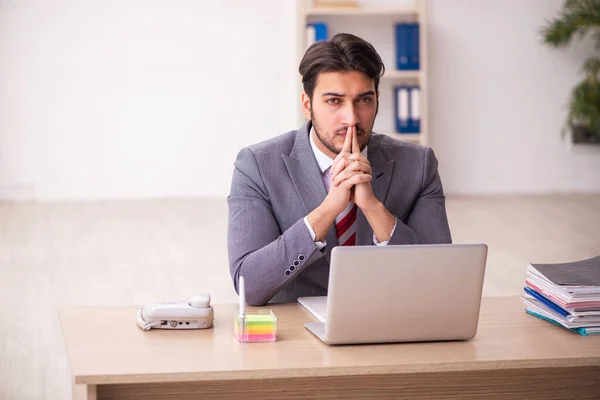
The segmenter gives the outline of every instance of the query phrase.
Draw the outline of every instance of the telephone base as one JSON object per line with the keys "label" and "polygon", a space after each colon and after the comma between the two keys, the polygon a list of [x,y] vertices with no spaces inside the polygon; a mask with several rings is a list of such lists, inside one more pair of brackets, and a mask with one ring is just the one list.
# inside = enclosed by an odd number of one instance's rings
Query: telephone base
{"label": "telephone base", "polygon": [[206,329],[212,327],[212,321],[204,320],[161,320],[160,325],[152,327],[155,329],[166,329],[170,330],[179,329]]}
{"label": "telephone base", "polygon": [[144,330],[156,329],[175,330],[202,329],[207,329],[212,327],[214,318],[214,312],[213,308],[210,304],[210,294],[206,293],[194,296],[188,301],[181,301],[147,304],[139,309],[136,316],[136,322],[139,327]]}

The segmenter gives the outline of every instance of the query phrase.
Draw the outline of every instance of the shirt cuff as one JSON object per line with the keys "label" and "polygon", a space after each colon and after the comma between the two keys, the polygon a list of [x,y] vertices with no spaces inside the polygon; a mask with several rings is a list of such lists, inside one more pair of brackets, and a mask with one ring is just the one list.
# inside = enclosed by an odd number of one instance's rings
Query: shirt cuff
{"label": "shirt cuff", "polygon": [[[387,246],[389,242],[389,240],[387,241],[379,242],[376,237],[375,233],[373,233],[373,243],[377,246]],[[397,225],[397,218],[393,229],[390,235],[390,239],[392,237]],[[313,239],[314,241],[314,236]]]}
{"label": "shirt cuff", "polygon": [[310,233],[311,237],[318,249],[318,250],[322,250],[326,245],[326,241],[321,242],[317,241],[315,241],[316,237],[316,235],[309,222],[307,217],[304,217],[304,222]]}

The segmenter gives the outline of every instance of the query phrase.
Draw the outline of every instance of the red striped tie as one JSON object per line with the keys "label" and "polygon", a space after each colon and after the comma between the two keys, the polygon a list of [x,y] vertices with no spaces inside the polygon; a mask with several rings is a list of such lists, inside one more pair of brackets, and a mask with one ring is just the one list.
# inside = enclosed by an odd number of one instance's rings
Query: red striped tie
{"label": "red striped tie", "polygon": [[[352,246],[356,245],[356,225],[357,207],[352,200],[346,207],[335,219],[335,225],[338,241],[339,244],[343,246]],[[323,181],[328,192],[330,190],[331,168],[329,168],[323,172]]]}
{"label": "red striped tie", "polygon": [[356,246],[356,226],[357,206],[351,201],[343,211],[335,218],[336,226],[336,231],[338,239],[338,243],[342,246]]}

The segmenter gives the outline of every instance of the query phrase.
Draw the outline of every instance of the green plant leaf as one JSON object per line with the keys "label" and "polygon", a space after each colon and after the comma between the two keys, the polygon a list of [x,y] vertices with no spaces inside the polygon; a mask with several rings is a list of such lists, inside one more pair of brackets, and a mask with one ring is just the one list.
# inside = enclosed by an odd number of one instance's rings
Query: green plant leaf
{"label": "green plant leaf", "polygon": [[[539,32],[544,43],[555,48],[563,48],[569,45],[574,38],[580,39],[589,34],[594,38],[595,48],[600,50],[600,0],[566,0],[562,9],[557,17],[551,20],[547,20]],[[568,112],[565,129],[569,130],[576,126],[586,127],[594,134],[600,136],[600,58],[592,56],[585,61],[581,69],[586,77],[572,89],[568,105]]]}

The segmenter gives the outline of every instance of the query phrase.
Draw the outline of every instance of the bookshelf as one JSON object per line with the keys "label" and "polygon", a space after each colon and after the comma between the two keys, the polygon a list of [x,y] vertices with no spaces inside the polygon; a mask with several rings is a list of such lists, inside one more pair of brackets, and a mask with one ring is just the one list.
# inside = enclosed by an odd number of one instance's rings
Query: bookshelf
{"label": "bookshelf", "polygon": [[[311,0],[296,0],[297,10],[297,64],[298,66],[306,50],[306,23],[323,22],[327,24],[329,37],[341,32],[346,32],[355,34],[372,43],[382,58],[386,68],[386,72],[379,82],[380,100],[379,113],[375,121],[374,132],[386,134],[399,140],[408,141],[428,146],[427,69],[427,43],[426,8],[424,0],[413,0],[399,1],[397,6],[370,6],[366,4],[356,8],[313,8]],[[394,86],[406,84],[420,86],[419,104],[421,121],[420,134],[401,134],[396,132],[395,121]],[[396,70],[395,31],[395,24],[404,22],[419,22],[419,39],[420,69],[416,71]],[[299,125],[305,121],[299,104],[297,110]],[[298,77],[298,99],[303,90],[300,77]]]}
{"label": "bookshelf", "polygon": [[310,17],[317,16],[326,16],[330,15],[337,16],[360,16],[377,15],[379,16],[393,14],[412,15],[416,16],[418,13],[413,5],[402,5],[394,7],[384,7],[376,6],[352,8],[312,8],[309,3],[306,12],[306,16]]}

